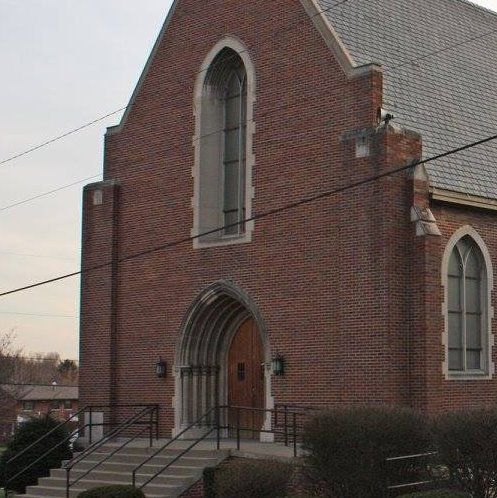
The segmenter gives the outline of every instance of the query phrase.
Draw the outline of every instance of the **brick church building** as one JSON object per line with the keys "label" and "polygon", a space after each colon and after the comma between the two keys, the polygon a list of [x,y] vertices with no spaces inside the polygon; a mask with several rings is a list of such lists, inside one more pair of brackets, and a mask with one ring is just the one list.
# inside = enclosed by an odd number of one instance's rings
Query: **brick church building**
{"label": "brick church building", "polygon": [[[493,268],[497,261],[497,142],[491,142],[351,188],[347,186],[485,138],[497,132],[497,72],[495,67],[497,16],[464,0],[175,0],[120,125],[109,128],[105,138],[104,180],[84,188],[82,268],[95,268],[82,277],[80,399],[85,404],[159,403],[162,435],[177,432],[217,404],[271,408],[278,404],[333,406],[355,403],[396,403],[432,412],[497,401]],[[273,209],[335,189],[341,192],[268,215]],[[253,419],[258,426],[270,427],[270,416]],[[165,377],[156,375],[157,362],[166,367]]]}

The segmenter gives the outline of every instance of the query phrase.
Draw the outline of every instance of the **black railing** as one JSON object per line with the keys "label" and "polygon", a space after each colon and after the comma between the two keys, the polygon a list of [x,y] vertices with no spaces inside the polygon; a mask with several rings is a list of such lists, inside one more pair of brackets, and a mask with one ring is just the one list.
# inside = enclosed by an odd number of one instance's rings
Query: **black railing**
{"label": "black railing", "polygon": [[[392,482],[392,477],[389,480],[386,484],[386,491],[387,496],[391,496],[396,495],[400,492],[405,493],[408,489],[420,490],[420,488],[432,487],[444,480],[437,474],[431,461],[439,454],[436,452],[424,452],[410,455],[386,458],[386,462],[390,467],[388,474],[395,477],[396,482]],[[398,468],[391,468],[394,466]]]}
{"label": "black railing", "polygon": [[[115,404],[111,405],[87,405],[76,412],[66,419],[62,421],[42,436],[7,461],[4,467],[4,493],[7,498],[12,482],[30,469],[37,463],[53,452],[53,451],[69,441],[78,434],[80,434],[88,429],[90,446],[92,442],[93,427],[112,427],[112,423],[97,423],[93,422],[93,415],[97,410],[121,408],[141,408],[143,407],[155,409],[155,415],[151,418],[151,422],[155,427],[156,437],[158,438],[159,425],[158,420],[158,405],[142,404]],[[20,471],[13,476],[9,476],[8,467],[14,462],[34,448],[42,443],[55,432],[79,420],[79,415],[89,413],[89,422],[71,431],[66,438],[55,446],[50,448],[41,456],[28,464]]]}
{"label": "black railing", "polygon": [[181,439],[188,431],[199,425],[215,411],[215,424],[201,436],[195,440],[188,447],[169,462],[147,480],[138,487],[142,489],[148,484],[164,472],[181,458],[194,448],[198,444],[209,436],[212,432],[216,431],[216,446],[219,451],[220,447],[220,432],[221,428],[220,421],[220,407],[214,407],[209,410],[199,419],[184,429],[172,439],[164,445],[156,450],[137,466],[134,469],[132,475],[132,483],[133,487],[136,487],[136,475],[139,470],[156,456],[164,451],[174,443]]}
{"label": "black railing", "polygon": [[[8,467],[22,456],[47,439],[50,435],[59,430],[73,421],[89,408],[86,406],[75,413],[67,419],[58,424],[45,434],[15,455],[6,462],[4,468],[4,474],[5,478],[4,485],[4,493],[7,498],[9,491],[9,486],[13,481],[15,479],[31,468],[35,464],[33,462],[25,467],[14,476],[10,477],[8,473]],[[42,456],[44,457],[51,453],[51,450]],[[40,460],[41,459],[37,459],[36,463]],[[70,436],[73,437],[74,434]]]}
{"label": "black railing", "polygon": [[[137,413],[122,423],[102,439],[92,444],[76,457],[65,464],[64,468],[66,471],[66,498],[70,497],[70,488],[79,482],[93,471],[111,458],[115,454],[145,432],[147,429],[149,433],[149,444],[151,448],[153,444],[153,436],[154,424],[156,429],[156,436],[158,439],[158,405],[148,405]],[[146,426],[130,439],[127,440],[85,472],[71,482],[70,475],[72,468],[86,458],[94,453],[103,446],[117,437],[125,431],[128,431],[131,427],[144,424]],[[146,417],[149,421],[142,421]],[[144,405],[135,405],[139,407]]]}
{"label": "black railing", "polygon": [[[147,458],[134,468],[132,475],[132,485],[141,489],[161,475],[214,432],[216,433],[216,449],[221,449],[221,432],[227,430],[228,434],[233,428],[236,432],[236,444],[237,450],[241,450],[242,432],[248,432],[269,433],[284,436],[288,447],[290,439],[293,446],[293,454],[296,458],[298,454],[298,444],[299,430],[298,419],[302,414],[296,411],[271,409],[237,406],[225,406],[212,407],[200,418],[186,427],[172,439],[151,454]],[[204,430],[203,434],[192,441],[189,445],[151,476],[142,483],[137,484],[137,472],[154,458],[182,439],[191,430],[199,426]],[[241,426],[241,416],[242,412],[261,413],[270,413],[273,417],[284,416],[285,424],[283,431],[275,428],[269,429]],[[221,412],[226,411],[224,418],[228,421],[231,410],[236,412],[236,422],[234,427],[228,423],[225,425],[221,425]],[[215,423],[209,427],[202,424],[205,420],[209,420],[213,412],[215,412]]]}

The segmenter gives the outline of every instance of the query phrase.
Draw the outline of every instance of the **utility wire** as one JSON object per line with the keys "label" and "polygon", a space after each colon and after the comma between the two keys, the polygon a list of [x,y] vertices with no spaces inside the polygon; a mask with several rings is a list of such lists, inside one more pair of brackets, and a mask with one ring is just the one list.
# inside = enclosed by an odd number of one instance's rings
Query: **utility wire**
{"label": "utility wire", "polygon": [[20,153],[16,154],[1,161],[0,162],[0,166],[45,147],[51,144],[69,136],[89,127],[97,123],[126,109],[128,107],[125,106],[93,120],[78,127],[46,141],[38,145],[32,147]]}
{"label": "utility wire", "polygon": [[[307,197],[301,199],[270,210],[265,211],[240,221],[222,226],[197,235],[181,238],[174,241],[126,256],[118,259],[117,262],[120,263],[138,258],[159,251],[167,249],[211,235],[218,233],[227,229],[237,227],[253,221],[275,215],[285,211],[294,209],[303,205],[310,204],[317,201],[373,182],[400,172],[443,158],[497,139],[497,135],[493,135],[480,140],[419,161],[415,161],[411,164],[399,167],[381,174],[375,175],[350,184]],[[86,268],[73,272],[11,290],[0,293],[0,297],[10,295],[56,282],[104,268],[114,264],[113,260],[92,267]]]}
{"label": "utility wire", "polygon": [[37,199],[48,196],[61,191],[88,181],[95,179],[103,175],[100,172],[99,174],[84,178],[68,184],[60,186],[46,192],[41,193],[33,196],[13,203],[2,207],[0,207],[0,212],[11,209],[18,206],[31,202]]}
{"label": "utility wire", "polygon": [[[127,105],[95,119],[78,127],[30,148],[24,151],[0,161],[0,166],[38,150],[85,129],[110,117],[120,112],[127,110],[130,104]],[[350,0],[342,0],[328,7],[313,14],[312,18],[327,12],[336,7],[345,3]],[[282,29],[270,34],[269,38],[273,39],[275,36],[290,30],[299,25],[305,18],[300,20],[294,25]],[[223,60],[224,62],[239,55],[248,51],[248,49],[243,50]],[[180,80],[177,82],[187,86],[192,82],[192,81]],[[209,70],[205,68],[196,73],[195,76],[199,75],[203,72]],[[265,38],[266,37],[260,37],[259,42]],[[182,95],[182,92],[178,92],[177,96]],[[301,17],[301,13],[294,18]],[[259,48],[262,43],[258,43]],[[175,94],[170,97],[174,98]]]}
{"label": "utility wire", "polygon": [[404,61],[399,64],[386,68],[386,72],[393,71],[406,66],[445,52],[472,42],[478,40],[482,39],[493,34],[497,33],[497,29],[493,29],[484,33],[474,36],[457,43],[449,45],[437,50],[430,52],[418,57],[413,58],[407,61]]}
{"label": "utility wire", "polygon": [[[416,58],[411,59],[400,64],[386,69],[387,72],[395,70],[417,61],[439,54],[443,52],[462,45],[485,37],[497,32],[497,30],[491,30],[491,31],[478,35]],[[125,110],[129,107],[127,106],[121,108],[62,135],[14,156],[0,162],[0,165],[13,160],[54,142],[85,128],[119,112]],[[0,212],[7,210],[43,197],[48,196],[71,187],[99,177],[101,173],[96,175],[78,180],[72,183],[55,188],[51,190],[0,208]],[[342,0],[314,14],[311,18],[322,14],[349,1],[350,0]],[[211,135],[219,133],[224,130],[217,130],[198,138],[197,140],[206,138]],[[168,152],[185,144],[182,143],[163,152]],[[202,73],[205,69],[197,72],[196,76]],[[280,107],[285,107],[290,104],[287,103]],[[259,114],[258,119],[264,116]],[[269,111],[274,112],[275,108]],[[273,32],[272,37],[276,36]],[[245,49],[239,53],[245,52]],[[189,141],[185,143],[192,143]]]}
{"label": "utility wire", "polygon": [[30,258],[51,259],[56,260],[60,260],[73,261],[78,258],[76,258],[57,256],[44,255],[36,254],[30,254],[13,252],[5,251],[0,251],[0,255],[12,256]]}
{"label": "utility wire", "polygon": [[17,359],[37,361],[55,362],[60,360],[62,362],[66,360],[72,361],[76,363],[80,361],[72,358],[66,358],[59,355],[59,358],[32,356],[25,356],[21,354],[17,355],[8,354],[6,355],[0,353],[0,360],[5,358],[12,359]]}
{"label": "utility wire", "polygon": [[[111,116],[128,109],[129,104],[91,121],[40,144],[0,161],[0,166],[40,149],[100,122]],[[432,56],[473,41],[478,40],[497,32],[497,30],[492,30],[448,46],[441,49],[410,60],[386,69],[389,72],[415,62]],[[329,11],[348,2],[350,0],[341,0],[324,9],[317,12],[311,16],[311,19]],[[247,48],[230,57],[232,57],[247,52]],[[195,77],[208,69],[204,68],[196,73]],[[290,30],[285,28],[276,32],[276,34]],[[303,20],[299,20],[296,25],[300,24]],[[191,82],[183,81],[187,85]],[[276,35],[272,32],[271,37]],[[182,95],[179,91],[177,96]],[[79,183],[86,181],[82,179]],[[174,93],[170,98],[174,98]],[[225,63],[229,58],[224,60]],[[48,194],[40,194],[42,196]],[[292,29],[296,26],[291,26]],[[23,201],[28,202],[29,200]]]}
{"label": "utility wire", "polygon": [[55,318],[72,319],[76,319],[79,317],[75,316],[64,315],[48,314],[40,314],[32,313],[20,312],[0,311],[0,314],[15,315],[25,316],[38,317]]}

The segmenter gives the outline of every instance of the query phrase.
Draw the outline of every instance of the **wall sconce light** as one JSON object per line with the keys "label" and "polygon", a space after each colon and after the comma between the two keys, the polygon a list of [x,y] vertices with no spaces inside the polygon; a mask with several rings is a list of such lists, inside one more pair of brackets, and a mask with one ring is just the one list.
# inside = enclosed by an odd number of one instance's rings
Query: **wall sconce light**
{"label": "wall sconce light", "polygon": [[166,376],[166,372],[167,366],[166,362],[161,359],[163,358],[159,358],[159,360],[155,365],[155,372],[158,378],[165,378]]}
{"label": "wall sconce light", "polygon": [[272,360],[271,362],[271,366],[273,374],[277,376],[282,376],[284,375],[285,363],[283,356],[282,357],[279,353]]}

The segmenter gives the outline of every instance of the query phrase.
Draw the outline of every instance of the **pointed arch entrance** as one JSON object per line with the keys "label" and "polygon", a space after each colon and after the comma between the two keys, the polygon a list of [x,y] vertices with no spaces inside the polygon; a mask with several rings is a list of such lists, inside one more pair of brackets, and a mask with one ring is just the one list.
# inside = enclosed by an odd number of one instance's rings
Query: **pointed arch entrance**
{"label": "pointed arch entrance", "polygon": [[[271,357],[264,324],[256,305],[244,292],[231,282],[221,281],[210,286],[201,293],[190,307],[184,320],[176,349],[175,364],[175,434],[197,420],[212,407],[241,402],[264,408],[272,408],[270,360]],[[244,422],[252,424],[259,438],[257,429],[270,427],[271,415],[254,417]],[[206,425],[213,424],[214,414],[211,420],[205,420]]]}

